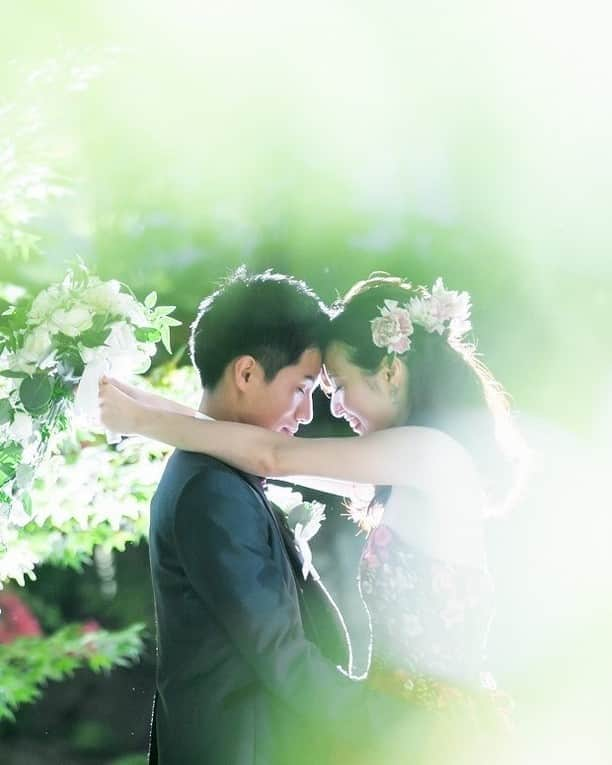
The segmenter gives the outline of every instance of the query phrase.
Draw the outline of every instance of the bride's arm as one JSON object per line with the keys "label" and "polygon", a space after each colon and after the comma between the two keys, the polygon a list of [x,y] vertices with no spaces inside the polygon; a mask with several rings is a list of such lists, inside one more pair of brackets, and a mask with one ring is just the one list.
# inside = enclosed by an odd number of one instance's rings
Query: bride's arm
{"label": "bride's arm", "polygon": [[[208,421],[139,403],[130,398],[108,382],[101,385],[101,414],[103,423],[114,432],[135,432],[186,450],[206,453],[240,469],[256,475],[277,477],[301,475],[380,485],[415,486],[428,491],[439,490],[440,482],[451,480],[448,464],[465,464],[465,460],[457,459],[462,448],[449,437],[437,430],[418,427],[393,428],[357,438],[331,438],[313,439],[293,438],[255,426],[232,422]],[[438,467],[443,464],[445,468],[443,478]]]}
{"label": "bride's arm", "polygon": [[[343,497],[370,497],[375,489],[369,484],[325,478],[314,476],[283,476],[281,480],[318,491]],[[114,378],[105,378],[114,386],[131,398],[140,403],[154,408],[204,419],[211,419],[196,410],[165,397],[146,391]],[[269,476],[272,478],[281,476]]]}
{"label": "bride's arm", "polygon": [[140,403],[151,407],[185,415],[192,416],[196,415],[197,411],[193,408],[162,396],[128,384],[114,378],[106,378],[109,382],[125,394]]}
{"label": "bride's arm", "polygon": [[370,500],[374,492],[374,487],[370,484],[352,481],[347,481],[330,478],[324,478],[316,476],[307,476],[292,475],[288,476],[268,476],[273,479],[277,478],[282,481],[298,485],[302,487],[342,497],[357,498],[364,502]]}

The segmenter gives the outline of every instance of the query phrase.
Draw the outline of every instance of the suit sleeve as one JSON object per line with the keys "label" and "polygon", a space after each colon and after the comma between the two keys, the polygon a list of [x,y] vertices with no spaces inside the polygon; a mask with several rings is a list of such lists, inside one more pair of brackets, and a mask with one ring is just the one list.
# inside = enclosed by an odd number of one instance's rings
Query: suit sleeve
{"label": "suit sleeve", "polygon": [[181,560],[189,579],[203,601],[220,620],[231,642],[258,676],[261,683],[297,714],[338,725],[340,735],[347,721],[367,727],[369,719],[364,704],[367,692],[363,685],[346,677],[321,655],[316,646],[305,639],[298,603],[284,580],[279,564],[272,557],[268,539],[269,523],[253,492],[239,479],[233,480],[213,473],[201,473],[191,479],[183,490],[176,509],[175,539]]}

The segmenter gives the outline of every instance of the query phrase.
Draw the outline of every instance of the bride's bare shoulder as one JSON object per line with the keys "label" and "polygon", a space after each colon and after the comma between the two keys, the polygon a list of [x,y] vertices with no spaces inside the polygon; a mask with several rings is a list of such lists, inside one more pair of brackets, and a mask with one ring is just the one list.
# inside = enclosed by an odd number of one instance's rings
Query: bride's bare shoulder
{"label": "bride's bare shoulder", "polygon": [[424,448],[456,455],[458,459],[461,453],[467,454],[466,450],[459,441],[448,433],[438,428],[428,426],[406,425],[389,429],[384,432],[397,441],[403,441],[407,446]]}
{"label": "bride's bare shoulder", "polygon": [[413,464],[417,464],[424,473],[423,477],[430,486],[440,489],[442,482],[456,480],[459,475],[463,476],[463,481],[478,482],[478,474],[473,458],[465,446],[458,440],[446,432],[438,428],[423,426],[405,426],[393,429],[398,449],[398,458],[409,458]]}

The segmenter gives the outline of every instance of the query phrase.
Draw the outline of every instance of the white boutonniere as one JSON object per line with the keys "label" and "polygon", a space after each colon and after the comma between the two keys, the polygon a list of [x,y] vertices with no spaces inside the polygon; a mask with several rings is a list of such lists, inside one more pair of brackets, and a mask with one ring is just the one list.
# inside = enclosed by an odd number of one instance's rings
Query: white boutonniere
{"label": "white boutonniere", "polygon": [[313,564],[312,553],[309,542],[318,532],[325,517],[325,505],[319,502],[305,502],[301,494],[289,488],[268,484],[266,491],[269,500],[282,510],[286,517],[287,524],[293,533],[295,546],[302,560],[302,574],[305,580],[311,575],[315,581],[319,581],[319,576]]}

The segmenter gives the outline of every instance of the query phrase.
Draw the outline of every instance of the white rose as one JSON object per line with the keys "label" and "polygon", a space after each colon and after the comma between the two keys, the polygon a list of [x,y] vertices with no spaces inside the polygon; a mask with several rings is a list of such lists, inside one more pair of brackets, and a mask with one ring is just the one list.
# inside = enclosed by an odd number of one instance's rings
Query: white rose
{"label": "white rose", "polygon": [[79,348],[79,352],[84,363],[89,364],[93,362],[104,361],[108,358],[108,348],[105,346],[100,346],[95,348],[81,347]]}
{"label": "white rose", "polygon": [[147,372],[151,365],[151,357],[143,350],[139,349],[130,357],[128,363],[130,367],[130,372],[133,374],[143,374]]}
{"label": "white rose", "polygon": [[144,326],[148,324],[145,311],[141,304],[130,294],[120,292],[115,297],[113,306],[117,313],[128,318],[131,322],[137,326]]}
{"label": "white rose", "polygon": [[282,509],[285,513],[289,513],[294,508],[303,503],[303,497],[301,493],[293,491],[290,487],[278,486],[274,484],[268,484],[266,488],[266,493],[270,501]]}
{"label": "white rose", "polygon": [[120,292],[120,284],[115,280],[111,280],[106,282],[101,282],[90,287],[83,293],[82,299],[97,312],[118,311],[117,302],[117,298]]}
{"label": "white rose", "polygon": [[[21,350],[16,353],[11,361],[10,368],[13,371],[18,372],[22,372],[28,375],[33,375],[37,368],[37,363],[30,361],[24,357]],[[20,386],[21,380],[16,380],[16,387]]]}
{"label": "white rose", "polygon": [[140,351],[140,345],[135,336],[135,331],[130,325],[123,323],[118,323],[113,325],[105,344],[109,351],[108,357],[127,356],[132,356]]}
{"label": "white rose", "polygon": [[57,330],[70,337],[76,337],[91,328],[93,322],[91,312],[83,306],[78,305],[68,309],[59,309],[53,312],[50,322]]}
{"label": "white rose", "polygon": [[138,349],[150,357],[156,356],[157,348],[157,344],[150,342],[140,343]]}
{"label": "white rose", "polygon": [[40,362],[44,357],[48,355],[51,350],[51,333],[43,326],[37,328],[27,336],[23,347],[21,350],[21,358],[25,361],[35,363]]}
{"label": "white rose", "polygon": [[10,437],[14,440],[20,443],[25,443],[31,438],[33,431],[33,421],[29,414],[22,412],[16,412],[12,423],[9,428]]}
{"label": "white rose", "polygon": [[48,317],[58,306],[61,302],[62,298],[62,292],[60,288],[56,286],[52,286],[37,295],[33,302],[28,315],[28,319],[30,323],[39,323]]}

